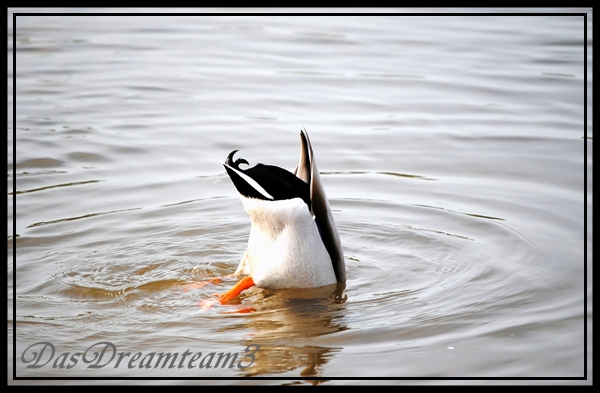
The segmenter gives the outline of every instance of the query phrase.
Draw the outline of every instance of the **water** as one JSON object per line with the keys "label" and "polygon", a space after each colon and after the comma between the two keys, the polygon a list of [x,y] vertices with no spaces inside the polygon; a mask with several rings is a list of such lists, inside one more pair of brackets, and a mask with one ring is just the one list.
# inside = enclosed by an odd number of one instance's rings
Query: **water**
{"label": "water", "polygon": [[[271,384],[316,383],[310,377],[452,378],[457,377],[513,378],[530,377],[591,378],[592,263],[592,13],[588,9],[588,130],[585,125],[583,16],[261,16],[17,16],[16,69],[12,68],[13,10],[8,14],[8,375],[22,377],[220,377],[280,377],[285,380],[256,380]],[[343,245],[348,278],[344,287],[298,291],[247,290],[234,304],[203,309],[200,302],[233,286],[235,278],[203,286],[208,278],[232,274],[246,246],[250,222],[221,163],[234,148],[253,165],[259,161],[293,170],[298,161],[301,127],[309,133]],[[82,353],[98,342],[111,342],[118,351],[147,357],[92,369],[80,359],[71,369],[60,355]],[[249,368],[198,367],[209,353],[245,353],[260,345]],[[192,366],[147,368],[151,353],[169,352],[181,355],[187,350],[200,356]],[[41,341],[55,346],[55,356],[41,368],[27,368],[28,362]],[[16,227],[16,253],[13,247],[13,220]],[[49,348],[38,364],[49,360]],[[247,383],[243,379],[215,383]],[[348,383],[332,379],[324,384]]]}

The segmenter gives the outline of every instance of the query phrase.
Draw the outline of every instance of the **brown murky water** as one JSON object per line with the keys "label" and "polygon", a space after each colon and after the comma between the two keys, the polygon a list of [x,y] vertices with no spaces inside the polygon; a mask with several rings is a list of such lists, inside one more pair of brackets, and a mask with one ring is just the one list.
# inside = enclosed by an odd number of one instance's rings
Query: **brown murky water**
{"label": "brown murky water", "polygon": [[[8,17],[9,70],[8,113],[8,377],[87,377],[234,378],[250,376],[263,384],[311,383],[310,378],[549,377],[591,377],[592,145],[591,10],[588,15],[588,131],[584,127],[584,29],[582,16],[337,16],[18,16],[14,54],[11,11]],[[236,279],[200,286],[207,278],[232,274],[245,248],[250,222],[221,163],[234,148],[252,164],[261,162],[293,169],[298,159],[301,127],[309,132],[343,245],[348,277],[345,286],[286,291],[248,290],[234,304],[203,309],[198,303],[228,289]],[[238,354],[234,363],[215,363],[219,354]],[[587,181],[588,238],[584,235]],[[165,362],[166,353],[179,356],[173,363]],[[261,377],[280,377],[284,380],[257,380]],[[235,379],[215,383],[248,383]],[[104,358],[93,359],[105,347]],[[9,61],[16,52],[16,69]],[[322,384],[347,383],[333,379]]]}

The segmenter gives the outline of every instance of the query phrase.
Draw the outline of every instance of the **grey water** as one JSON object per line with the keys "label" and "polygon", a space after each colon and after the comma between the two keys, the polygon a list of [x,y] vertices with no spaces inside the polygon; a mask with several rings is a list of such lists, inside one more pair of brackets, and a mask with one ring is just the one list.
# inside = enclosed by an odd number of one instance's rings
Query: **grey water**
{"label": "grey water", "polygon": [[[52,377],[233,378],[213,383],[344,384],[344,380],[314,381],[310,377],[371,378],[564,378],[572,384],[592,372],[592,40],[592,10],[560,9],[561,15],[345,15],[341,16],[259,15],[93,15],[18,15],[13,37],[13,14],[32,9],[8,10],[8,168],[7,173],[8,377]],[[261,162],[293,170],[300,154],[299,130],[308,131],[342,242],[348,278],[343,288],[272,291],[252,288],[231,304],[203,309],[201,302],[229,289],[237,280],[206,281],[233,273],[245,249],[251,223],[221,163],[234,148],[252,165]],[[69,369],[58,355],[82,353],[98,342],[110,342],[122,353],[222,353],[240,353],[253,344],[260,347],[249,367],[173,367],[150,367],[128,357],[93,370],[81,358]],[[57,351],[51,360],[48,348],[39,368],[29,368],[37,342],[51,342]],[[587,102],[584,94],[587,45]]]}

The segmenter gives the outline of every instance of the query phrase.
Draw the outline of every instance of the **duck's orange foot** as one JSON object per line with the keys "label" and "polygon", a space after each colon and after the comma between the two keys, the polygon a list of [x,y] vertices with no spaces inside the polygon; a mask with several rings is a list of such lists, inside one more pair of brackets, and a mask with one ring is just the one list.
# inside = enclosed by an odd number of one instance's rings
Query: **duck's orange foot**
{"label": "duck's orange foot", "polygon": [[221,304],[225,304],[239,295],[243,291],[255,285],[253,278],[248,276],[239,281],[235,286],[225,293],[221,295],[216,295]]}
{"label": "duck's orange foot", "polygon": [[[217,305],[222,305],[218,298],[212,298],[208,299],[202,299],[197,302],[198,306],[200,307],[202,311],[206,311]],[[257,310],[253,307],[238,307],[233,310],[224,311],[223,314],[238,314],[251,313]],[[231,305],[227,305],[228,308],[233,306]]]}
{"label": "duck's orange foot", "polygon": [[[216,305],[223,305],[227,304],[234,299],[243,291],[255,285],[252,277],[246,277],[237,283],[237,284],[224,294],[216,294],[214,298],[202,299],[197,302],[198,306],[203,310],[207,310]],[[201,288],[211,283],[218,283],[221,281],[211,282],[216,279],[211,279],[211,280],[193,284],[193,288]],[[239,308],[238,310],[229,312],[227,313],[247,313],[255,311],[255,309],[251,307]]]}

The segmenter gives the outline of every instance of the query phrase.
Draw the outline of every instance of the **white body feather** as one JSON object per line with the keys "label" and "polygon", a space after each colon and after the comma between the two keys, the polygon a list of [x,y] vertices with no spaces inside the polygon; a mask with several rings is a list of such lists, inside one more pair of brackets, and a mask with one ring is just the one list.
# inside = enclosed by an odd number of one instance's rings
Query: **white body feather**
{"label": "white body feather", "polygon": [[244,207],[251,219],[251,228],[247,249],[235,273],[250,275],[258,287],[273,289],[318,287],[336,283],[336,277],[329,254],[320,237],[316,222],[303,200],[299,198],[275,201],[268,201],[241,196]]}

